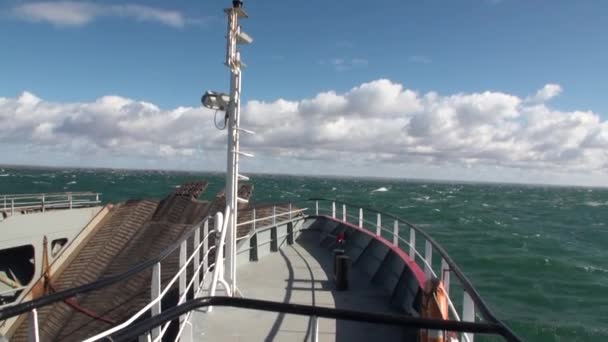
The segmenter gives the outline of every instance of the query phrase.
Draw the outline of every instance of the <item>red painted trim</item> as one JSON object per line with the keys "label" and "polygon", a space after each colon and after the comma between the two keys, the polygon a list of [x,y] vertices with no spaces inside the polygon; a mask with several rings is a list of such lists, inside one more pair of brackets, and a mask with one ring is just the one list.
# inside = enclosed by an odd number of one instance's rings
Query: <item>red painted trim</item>
{"label": "red painted trim", "polygon": [[391,242],[387,240],[381,236],[378,236],[372,232],[366,229],[360,228],[360,227],[349,222],[343,221],[329,216],[323,215],[319,216],[330,220],[347,226],[352,229],[362,232],[377,240],[385,245],[402,259],[407,267],[412,271],[416,278],[421,288],[424,289],[425,282],[425,276],[424,272],[416,262],[410,258],[408,254],[400,248],[396,246]]}

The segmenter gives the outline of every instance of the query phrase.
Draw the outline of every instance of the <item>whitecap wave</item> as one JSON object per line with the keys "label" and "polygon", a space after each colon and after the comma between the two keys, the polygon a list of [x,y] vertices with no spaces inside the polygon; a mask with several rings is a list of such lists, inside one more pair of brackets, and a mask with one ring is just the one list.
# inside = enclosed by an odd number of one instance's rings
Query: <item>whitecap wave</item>
{"label": "whitecap wave", "polygon": [[372,191],[372,193],[375,192],[386,192],[389,190],[385,187],[382,187],[378,188]]}
{"label": "whitecap wave", "polygon": [[0,174],[0,177],[7,177],[11,175],[7,173],[5,174]]}
{"label": "whitecap wave", "polygon": [[596,201],[588,201],[583,204],[587,206],[594,207],[604,206],[608,205],[608,203],[603,203]]}
{"label": "whitecap wave", "polygon": [[580,265],[576,267],[583,269],[587,272],[591,273],[595,272],[608,273],[608,269],[606,269],[599,267],[591,265]]}
{"label": "whitecap wave", "polygon": [[67,185],[72,185],[78,183],[75,181],[71,181],[66,184]]}

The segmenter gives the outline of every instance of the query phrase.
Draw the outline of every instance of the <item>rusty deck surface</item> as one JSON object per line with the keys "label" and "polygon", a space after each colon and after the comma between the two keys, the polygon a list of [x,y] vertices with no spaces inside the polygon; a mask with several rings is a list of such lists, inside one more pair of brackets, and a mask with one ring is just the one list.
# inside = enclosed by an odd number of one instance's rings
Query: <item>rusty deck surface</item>
{"label": "rusty deck surface", "polygon": [[[60,274],[52,276],[49,291],[58,291],[89,283],[104,277],[121,273],[144,261],[154,258],[162,251],[180,238],[189,226],[200,221],[208,215],[225,208],[225,197],[222,191],[210,202],[200,201],[195,198],[207,188],[207,182],[198,183],[186,184],[161,201],[153,200],[142,200],[128,201],[115,206],[95,234],[78,253],[73,262]],[[41,341],[77,341],[109,328],[114,324],[123,321],[135,313],[149,301],[150,290],[151,268],[123,282],[78,297],[68,303],[62,302],[39,309],[40,335]],[[161,276],[164,284],[178,271],[178,253],[174,253],[164,261]],[[27,323],[22,323],[11,338],[10,341],[27,341]],[[247,198],[252,194],[253,185],[242,185],[239,190],[240,197]],[[272,208],[258,208],[259,217],[272,215]],[[250,226],[239,227],[238,235],[243,236],[249,233]],[[239,223],[250,219],[251,215],[243,210]],[[245,209],[246,204],[239,209]]]}

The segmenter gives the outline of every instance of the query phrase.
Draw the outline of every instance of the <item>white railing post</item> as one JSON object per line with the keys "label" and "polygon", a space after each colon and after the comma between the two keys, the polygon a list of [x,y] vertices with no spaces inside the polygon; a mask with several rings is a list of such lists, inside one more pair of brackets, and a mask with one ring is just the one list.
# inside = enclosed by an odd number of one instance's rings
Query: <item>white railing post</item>
{"label": "white railing post", "polygon": [[256,226],[256,210],[257,209],[253,208],[252,213],[252,234],[255,234]]}
{"label": "white railing post", "polygon": [[[186,264],[187,258],[187,239],[186,239],[180,243],[179,254],[179,265],[180,269]],[[185,292],[187,284],[187,269],[183,269],[185,270],[179,276],[179,294],[180,298]],[[182,303],[181,298],[178,304]]]}
{"label": "white railing post", "polygon": [[[210,296],[215,296],[217,285],[223,266],[223,252],[221,244],[221,233],[223,222],[223,217],[222,213],[218,211],[215,216],[214,224],[215,234],[215,250],[216,256],[215,261],[214,272],[212,280],[210,292]],[[207,312],[212,312],[212,306],[209,306]]]}
{"label": "white railing post", "polygon": [[332,202],[332,218],[336,218],[336,206],[335,202]]}
{"label": "white railing post", "polygon": [[412,228],[410,228],[410,237],[409,242],[410,246],[409,253],[409,257],[414,261],[415,261],[416,251],[416,234],[414,229]]}
{"label": "white railing post", "polygon": [[342,221],[346,222],[347,220],[346,210],[346,206],[344,203],[342,206]]}
{"label": "white railing post", "polygon": [[359,210],[359,228],[362,228],[363,226],[363,210],[361,207]]}
{"label": "white railing post", "polygon": [[311,326],[311,342],[318,342],[319,338],[318,337],[318,317],[316,316],[311,316],[310,322]]}
{"label": "white railing post", "polygon": [[393,236],[393,244],[396,246],[398,246],[399,236],[399,228],[398,221],[396,220],[394,221]]}
{"label": "white railing post", "polygon": [[[208,249],[209,251],[209,221],[207,218],[204,222],[203,227],[203,244],[202,248],[203,262],[203,275],[207,273],[209,262]],[[204,281],[202,285],[204,286]],[[204,257],[207,256],[206,258]]]}
{"label": "white railing post", "polygon": [[315,201],[315,215],[318,216],[319,214],[319,202],[317,201]]}
{"label": "white railing post", "polygon": [[42,199],[41,197],[42,205],[42,212],[45,212],[45,196],[46,195],[42,194]]}
{"label": "white railing post", "polygon": [[[463,306],[462,321],[467,322],[475,322],[475,307],[471,297],[465,290],[463,301]],[[474,333],[463,333],[462,336],[461,342],[474,342]]]}
{"label": "white railing post", "polygon": [[276,226],[276,207],[277,206],[273,205],[272,216],[272,225],[275,226]]}
{"label": "white railing post", "polygon": [[99,193],[96,193],[95,201],[98,202],[99,202]]}
{"label": "white railing post", "polygon": [[430,278],[432,274],[431,270],[432,262],[432,247],[431,243],[427,240],[425,242],[425,262],[426,260],[425,267],[425,275],[426,279]]}
{"label": "white railing post", "polygon": [[7,199],[5,195],[4,197],[4,208],[6,211],[7,207]]}
{"label": "white railing post", "polygon": [[69,205],[69,209],[72,209],[73,207],[72,195],[70,195],[72,194],[68,195]]}
{"label": "white railing post", "polygon": [[289,210],[289,212],[288,217],[290,222],[292,219],[292,205],[290,201],[288,208]]}
{"label": "white railing post", "polygon": [[[153,301],[160,297],[161,291],[161,265],[158,261],[153,267],[152,277],[151,282],[151,300]],[[154,316],[161,314],[161,300],[160,300],[151,307],[151,315]],[[152,339],[156,339],[160,335],[160,331],[161,327],[159,326],[152,329],[151,334]]]}
{"label": "white railing post", "polygon": [[[186,301],[187,299],[185,295],[186,291],[187,283],[187,269],[186,267],[179,276],[179,296],[178,305]],[[186,264],[187,258],[187,239],[185,239],[180,243],[179,254],[179,268],[181,269]],[[180,316],[179,321],[181,326],[186,323],[186,319],[187,315],[183,314],[185,315]]]}
{"label": "white railing post", "polygon": [[11,199],[11,216],[14,216],[14,199]]}
{"label": "white railing post", "polygon": [[441,263],[441,276],[444,287],[445,290],[447,295],[449,296],[450,282],[450,270],[449,266],[446,261],[442,258]]}
{"label": "white railing post", "polygon": [[200,286],[200,270],[197,274],[197,270],[199,270],[200,262],[200,249],[198,248],[201,242],[201,228],[200,224],[195,230],[194,234],[194,238],[193,247],[195,251],[195,255],[193,261],[194,262],[193,271],[194,272],[192,276],[194,277],[193,286],[193,293],[196,294]]}
{"label": "white railing post", "polygon": [[377,213],[377,222],[376,231],[376,235],[379,236],[381,235],[381,214],[379,213]]}
{"label": "white railing post", "polygon": [[36,342],[40,341],[39,332],[39,325],[37,311],[38,310],[34,309],[30,312],[29,316],[28,335],[28,341],[31,342]]}

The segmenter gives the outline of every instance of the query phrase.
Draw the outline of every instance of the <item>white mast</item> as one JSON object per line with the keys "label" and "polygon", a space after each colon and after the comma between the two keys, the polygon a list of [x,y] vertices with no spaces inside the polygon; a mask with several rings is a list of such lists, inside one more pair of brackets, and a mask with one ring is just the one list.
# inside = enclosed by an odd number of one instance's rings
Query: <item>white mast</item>
{"label": "white mast", "polygon": [[239,151],[240,115],[241,73],[242,65],[237,47],[238,43],[250,43],[252,38],[242,32],[238,23],[239,18],[247,18],[242,1],[232,1],[233,7],[225,9],[228,19],[226,65],[231,71],[230,84],[230,101],[226,112],[228,129],[227,165],[226,184],[226,202],[228,215],[226,229],[226,265],[227,270],[226,279],[230,287],[230,293],[234,296],[236,292],[236,248],[238,203],[247,201],[238,198],[239,180],[239,155],[244,153]]}
{"label": "white mast", "polygon": [[[248,44],[252,42],[251,37],[242,31],[238,23],[239,18],[248,18],[243,8],[243,2],[239,0],[232,0],[232,7],[224,10],[228,17],[226,57],[225,65],[230,69],[230,94],[207,91],[202,98],[202,102],[205,107],[217,110],[225,111],[228,131],[226,183],[226,207],[223,227],[226,231],[220,235],[225,238],[226,248],[226,253],[225,263],[228,272],[224,273],[222,265],[218,265],[214,279],[211,293],[214,294],[217,281],[228,284],[230,294],[234,296],[236,292],[236,245],[237,231],[236,227],[237,221],[238,203],[247,203],[247,200],[238,197],[239,179],[248,180],[248,178],[239,174],[239,155],[252,156],[239,150],[239,132],[254,133],[240,128],[241,69],[245,66],[240,59],[240,55],[237,49],[237,44]],[[225,240],[220,238],[216,243],[218,250],[218,255],[222,254],[220,250]]]}

